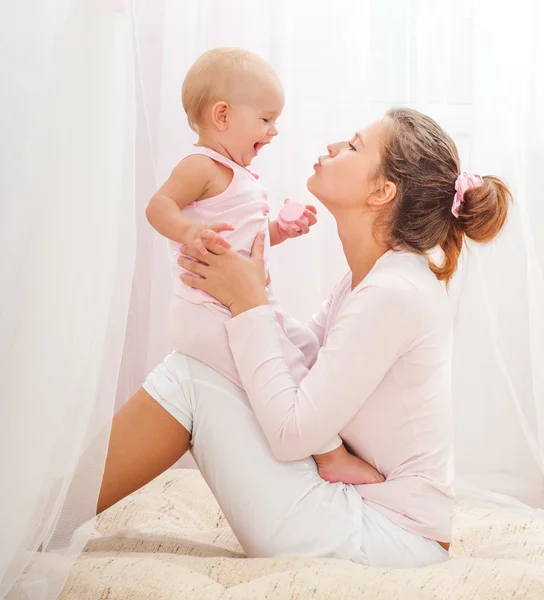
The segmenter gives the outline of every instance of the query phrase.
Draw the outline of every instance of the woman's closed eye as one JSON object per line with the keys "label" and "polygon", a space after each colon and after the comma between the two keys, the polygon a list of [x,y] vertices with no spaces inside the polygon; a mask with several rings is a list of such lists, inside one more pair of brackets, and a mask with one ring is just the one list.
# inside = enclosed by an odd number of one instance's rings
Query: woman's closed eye
{"label": "woman's closed eye", "polygon": [[354,145],[350,142],[351,143],[348,143],[350,150],[357,151],[357,150]]}

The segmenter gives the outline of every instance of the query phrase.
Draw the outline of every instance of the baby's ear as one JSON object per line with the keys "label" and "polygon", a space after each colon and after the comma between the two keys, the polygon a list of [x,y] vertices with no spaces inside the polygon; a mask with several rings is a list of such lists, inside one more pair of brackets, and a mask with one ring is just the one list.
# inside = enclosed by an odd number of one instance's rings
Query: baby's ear
{"label": "baby's ear", "polygon": [[224,101],[220,101],[213,105],[211,112],[212,122],[215,127],[222,131],[226,130],[227,126],[227,119],[230,108],[228,104]]}

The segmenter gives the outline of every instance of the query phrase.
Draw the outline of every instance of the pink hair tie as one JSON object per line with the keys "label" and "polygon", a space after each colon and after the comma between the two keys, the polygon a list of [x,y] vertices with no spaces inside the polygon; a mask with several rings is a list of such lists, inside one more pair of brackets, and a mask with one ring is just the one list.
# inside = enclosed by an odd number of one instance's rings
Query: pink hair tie
{"label": "pink hair tie", "polygon": [[451,213],[457,218],[459,217],[459,210],[464,201],[464,195],[467,190],[477,185],[480,185],[483,181],[482,176],[475,174],[470,174],[466,172],[462,172],[456,179],[455,186],[456,193],[454,197]]}

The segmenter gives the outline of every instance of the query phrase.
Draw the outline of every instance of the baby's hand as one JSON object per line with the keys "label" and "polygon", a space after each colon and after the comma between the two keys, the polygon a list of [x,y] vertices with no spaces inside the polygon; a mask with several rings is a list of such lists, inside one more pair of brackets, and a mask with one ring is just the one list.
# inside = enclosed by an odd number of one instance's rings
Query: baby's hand
{"label": "baby's hand", "polygon": [[229,242],[218,234],[223,231],[231,231],[235,229],[232,225],[225,223],[214,223],[209,225],[203,224],[196,224],[192,225],[188,232],[185,246],[189,250],[194,252],[195,250],[203,254],[208,254],[208,247],[214,244],[218,244],[229,250],[231,246]]}
{"label": "baby's hand", "polygon": [[[278,221],[272,221],[270,229],[271,241],[272,246],[279,244],[288,239],[299,237],[302,235],[309,233],[311,227],[317,223],[316,208],[311,205],[305,205],[304,217],[307,219],[307,222],[299,219],[295,223],[298,229],[291,227],[284,228],[280,227]],[[288,200],[285,201],[287,204]]]}
{"label": "baby's hand", "polygon": [[311,205],[305,205],[304,216],[308,221],[307,225],[303,220],[297,220],[296,224],[299,229],[299,232],[293,228],[289,227],[288,229],[289,235],[288,237],[298,237],[305,234],[309,233],[311,227],[317,223],[317,215],[316,217],[317,210],[315,206]]}

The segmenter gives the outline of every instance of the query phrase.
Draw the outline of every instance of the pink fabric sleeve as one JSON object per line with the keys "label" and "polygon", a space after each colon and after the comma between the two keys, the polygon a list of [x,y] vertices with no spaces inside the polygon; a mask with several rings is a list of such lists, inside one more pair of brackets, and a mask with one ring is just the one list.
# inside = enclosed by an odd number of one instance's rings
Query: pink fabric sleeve
{"label": "pink fabric sleeve", "polygon": [[[317,358],[318,352],[323,344],[327,319],[327,314],[330,304],[330,300],[326,300],[322,305],[319,311],[313,315],[309,322],[304,324],[289,315],[283,314],[281,335],[285,337],[288,342],[300,350],[304,357],[304,364],[306,371],[312,367]],[[296,381],[302,381],[300,375]],[[290,364],[291,370],[294,365]]]}
{"label": "pink fabric sleeve", "polygon": [[417,289],[403,279],[400,285],[358,287],[348,298],[328,333],[326,345],[322,347],[314,365],[299,385],[295,385],[281,352],[278,329],[270,306],[262,306],[246,312],[227,322],[229,341],[236,365],[251,405],[275,456],[282,461],[297,460],[310,456],[347,425],[369,397],[395,362],[410,346],[417,333],[421,318]]}
{"label": "pink fabric sleeve", "polygon": [[328,313],[330,309],[332,296],[323,302],[318,312],[314,314],[310,320],[305,325],[316,335],[320,348],[323,344]]}

